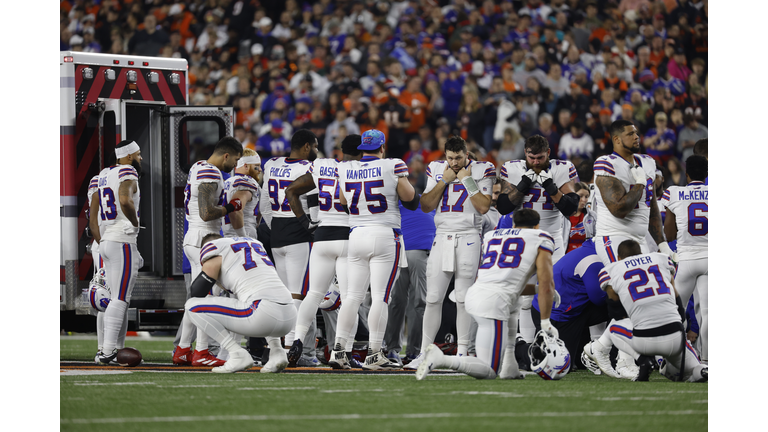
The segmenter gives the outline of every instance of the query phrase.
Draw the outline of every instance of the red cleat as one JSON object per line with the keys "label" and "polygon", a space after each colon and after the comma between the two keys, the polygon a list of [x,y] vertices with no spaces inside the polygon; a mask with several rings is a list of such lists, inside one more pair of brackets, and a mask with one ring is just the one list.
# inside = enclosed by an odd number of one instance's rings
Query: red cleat
{"label": "red cleat", "polygon": [[221,360],[210,354],[208,349],[201,351],[195,350],[192,359],[191,365],[195,367],[214,367],[223,366],[226,362],[223,360]]}
{"label": "red cleat", "polygon": [[177,346],[174,351],[173,358],[173,365],[189,366],[192,364],[192,360],[193,356],[192,352],[191,347],[185,348],[181,348]]}

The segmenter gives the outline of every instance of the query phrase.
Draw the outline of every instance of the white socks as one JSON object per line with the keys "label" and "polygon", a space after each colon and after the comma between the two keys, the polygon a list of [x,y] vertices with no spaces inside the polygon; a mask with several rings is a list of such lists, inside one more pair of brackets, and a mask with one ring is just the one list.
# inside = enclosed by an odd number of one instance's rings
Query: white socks
{"label": "white socks", "polygon": [[116,348],[120,331],[127,313],[128,303],[124,301],[116,299],[113,299],[110,303],[105,312],[104,323],[104,331],[103,352],[108,355]]}

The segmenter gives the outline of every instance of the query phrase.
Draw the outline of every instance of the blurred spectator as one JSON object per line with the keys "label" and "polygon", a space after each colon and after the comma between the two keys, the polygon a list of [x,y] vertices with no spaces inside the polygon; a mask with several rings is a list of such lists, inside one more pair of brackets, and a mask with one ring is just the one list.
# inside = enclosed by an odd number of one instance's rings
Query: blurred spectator
{"label": "blurred spectator", "polygon": [[[313,132],[318,138],[318,143],[325,143],[325,136],[327,128],[330,123],[326,120],[322,109],[318,105],[312,108],[310,115],[310,120],[304,124],[304,128],[309,130]],[[325,150],[322,151],[325,153]]]}
{"label": "blurred spectator", "polygon": [[689,96],[683,102],[684,113],[693,115],[700,124],[707,125],[708,123],[708,113],[706,93],[704,86],[692,86]]}
{"label": "blurred spectator", "polygon": [[128,53],[143,56],[157,56],[163,47],[170,42],[169,36],[162,28],[158,28],[156,15],[149,13],[144,18],[144,29],[137,31],[129,41],[128,46]]}
{"label": "blurred spectator", "polygon": [[522,86],[515,81],[513,66],[509,63],[504,63],[502,67],[502,76],[501,76],[504,88],[504,92],[505,91],[511,94],[517,91],[522,91]]}
{"label": "blurred spectator", "polygon": [[549,72],[542,84],[549,89],[555,96],[559,98],[567,94],[570,89],[570,83],[566,79],[562,77],[562,70],[560,64],[553,62],[550,66]]}
{"label": "blurred spectator", "polygon": [[586,121],[586,114],[588,113],[590,104],[590,99],[584,95],[582,88],[575,82],[570,84],[569,88],[569,92],[565,94],[557,100],[556,107],[554,111],[559,113],[562,109],[567,109],[569,113],[573,113],[579,120]]}
{"label": "blurred spectator", "polygon": [[464,77],[460,75],[457,67],[454,67],[449,71],[447,76],[442,83],[442,97],[444,101],[443,116],[446,117],[451,124],[455,124],[458,114],[460,105],[463,99],[462,90],[464,83]]}
{"label": "blurred spectator", "polygon": [[618,68],[615,62],[611,61],[606,64],[606,74],[597,84],[599,90],[603,91],[607,88],[613,88],[615,92],[618,92],[618,97],[623,97],[629,89],[627,82],[618,77]]}
{"label": "blurred spectator", "polygon": [[587,212],[586,206],[590,195],[590,189],[588,184],[579,182],[574,185],[574,189],[579,197],[578,207],[575,213],[569,217],[570,225],[569,241],[567,246],[566,253],[571,252],[571,251],[580,247],[586,239],[586,233],[584,227],[583,220]]}
{"label": "blurred spectator", "polygon": [[659,88],[664,88],[670,90],[671,94],[675,96],[681,96],[685,93],[686,87],[684,81],[674,77],[670,74],[666,65],[661,65],[657,68],[659,77],[654,83],[652,90]]}
{"label": "blurred spectator", "polygon": [[561,137],[566,134],[569,133],[572,120],[572,114],[570,110],[566,108],[558,110],[558,115],[557,122],[555,125],[555,129]]}
{"label": "blurred spectator", "polygon": [[380,109],[377,105],[373,104],[368,109],[367,113],[364,115],[362,120],[358,122],[359,124],[361,134],[369,130],[374,129],[381,131],[385,137],[385,142],[389,143],[389,128],[386,121],[384,119]]}
{"label": "blurred spectator", "polygon": [[558,154],[559,144],[561,136],[555,129],[553,126],[553,118],[551,114],[547,113],[542,113],[538,119],[538,128],[534,134],[543,136],[548,141],[551,154],[555,155]]}
{"label": "blurred spectator", "polygon": [[258,140],[254,148],[264,161],[265,160],[274,157],[286,156],[290,151],[290,142],[284,138],[282,134],[283,130],[283,124],[282,120],[276,119],[271,122],[271,128],[268,134],[262,135]]}
{"label": "blurred spectator", "polygon": [[559,159],[566,159],[570,160],[576,157],[584,159],[591,159],[594,148],[594,142],[591,136],[584,132],[584,125],[581,120],[577,119],[570,125],[570,132],[561,137],[558,154]]}
{"label": "blurred spectator", "polygon": [[501,143],[496,157],[497,165],[500,165],[507,161],[514,160],[522,160],[525,156],[524,148],[525,140],[514,128],[507,128],[504,132],[504,138]]}
{"label": "blurred spectator", "polygon": [[421,158],[422,161],[426,159],[429,153],[422,145],[421,141],[417,138],[413,138],[409,140],[409,149],[404,155],[402,159],[406,164],[410,164],[413,157],[417,156]]}
{"label": "blurred spectator", "polygon": [[679,159],[673,156],[668,159],[668,160],[665,166],[666,172],[664,176],[664,190],[672,186],[683,186],[687,185],[687,181],[683,166]]}
{"label": "blurred spectator", "polygon": [[515,73],[515,77],[518,83],[522,85],[524,89],[528,89],[528,81],[529,77],[534,77],[539,84],[546,80],[547,76],[545,72],[537,67],[535,57],[532,53],[527,53],[525,59],[525,66],[523,70]]}
{"label": "blurred spectator", "polygon": [[347,134],[360,134],[360,128],[355,122],[353,117],[349,117],[343,108],[336,110],[334,120],[326,127],[323,149],[323,153],[328,157],[333,154],[335,143],[339,135],[339,127],[343,125],[346,128]]}
{"label": "blurred spectator", "polygon": [[667,127],[668,116],[663,112],[660,112],[655,115],[655,127],[651,128],[646,132],[643,143],[649,155],[660,165],[664,165],[668,159],[674,155],[677,140],[674,131]]}
{"label": "blurred spectator", "polygon": [[395,88],[391,88],[388,97],[381,106],[381,114],[387,126],[389,133],[387,140],[387,149],[390,157],[398,158],[402,158],[403,154],[408,150],[408,146],[405,131],[410,125],[411,120],[409,110],[398,101],[399,92]]}
{"label": "blurred spectator", "polygon": [[677,151],[681,156],[681,160],[685,161],[689,156],[693,155],[693,148],[696,142],[700,140],[708,137],[708,130],[704,125],[700,125],[693,114],[685,114],[683,117],[684,127],[680,132],[678,136],[677,147]]}
{"label": "blurred spectator", "polygon": [[409,126],[404,131],[407,138],[417,135],[420,128],[426,123],[428,100],[426,95],[421,92],[422,80],[420,76],[415,76],[408,79],[406,87],[401,93],[399,100],[400,104],[407,108],[409,112],[410,122]]}

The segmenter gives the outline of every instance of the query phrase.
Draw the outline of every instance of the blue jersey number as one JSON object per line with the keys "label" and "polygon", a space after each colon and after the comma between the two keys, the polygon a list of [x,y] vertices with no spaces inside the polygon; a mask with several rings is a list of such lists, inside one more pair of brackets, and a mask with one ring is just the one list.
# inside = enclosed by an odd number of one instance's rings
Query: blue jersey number
{"label": "blue jersey number", "polygon": [[525,249],[525,241],[520,238],[508,238],[503,244],[499,252],[495,251],[495,246],[501,245],[503,239],[496,238],[489,240],[486,252],[483,257],[483,261],[479,269],[488,269],[496,265],[500,268],[517,268],[520,264],[522,259],[522,255]]}
{"label": "blue jersey number", "polygon": [[[319,211],[330,211],[332,207],[338,212],[345,212],[339,200],[339,189],[335,180],[319,178],[318,181],[318,189]],[[334,191],[332,196],[330,191]]]}
{"label": "blue jersey number", "polygon": [[693,203],[688,206],[688,231],[691,236],[703,236],[708,234],[708,203]]}
{"label": "blue jersey number", "polygon": [[252,251],[261,257],[262,261],[269,266],[274,266],[274,265],[269,258],[266,252],[258,243],[238,242],[231,245],[232,250],[236,253],[242,250],[244,253],[244,262],[243,266],[246,271],[258,266],[252,258]]}
{"label": "blue jersey number", "polygon": [[114,194],[111,188],[107,187],[99,190],[100,202],[100,215],[102,220],[114,220],[117,216],[117,211],[115,199]]}
{"label": "blue jersey number", "polygon": [[671,290],[665,283],[658,265],[654,265],[647,270],[653,275],[656,280],[658,287],[648,286],[649,280],[648,274],[645,270],[640,268],[627,271],[624,275],[624,280],[631,280],[637,278],[631,282],[628,289],[633,302],[659,294],[671,294]]}
{"label": "blue jersey number", "polygon": [[284,189],[288,187],[292,182],[291,180],[279,180],[279,184],[276,179],[270,179],[268,182],[268,194],[270,198],[270,202],[272,210],[275,211],[280,210],[288,212],[291,211],[290,205],[288,201],[286,196],[282,204],[279,203],[279,189]]}
{"label": "blue jersey number", "polygon": [[[463,212],[463,205],[467,198],[468,194],[466,190],[462,184],[453,184],[448,186],[444,189],[444,193],[442,199],[442,204],[440,208],[440,212]],[[454,205],[448,205],[449,197],[448,189],[452,186],[453,192],[460,192],[460,196]]]}
{"label": "blue jersey number", "polygon": [[[374,180],[376,181],[356,182],[352,182],[346,183],[346,191],[350,191],[354,193],[351,201],[348,206],[350,214],[355,215],[359,215],[359,210],[358,205],[360,197],[364,191],[368,209],[371,214],[383,213],[387,210],[388,206],[385,196],[379,193],[374,193],[373,189],[383,187],[384,183],[383,180]],[[378,203],[378,205],[372,205],[372,203]]]}

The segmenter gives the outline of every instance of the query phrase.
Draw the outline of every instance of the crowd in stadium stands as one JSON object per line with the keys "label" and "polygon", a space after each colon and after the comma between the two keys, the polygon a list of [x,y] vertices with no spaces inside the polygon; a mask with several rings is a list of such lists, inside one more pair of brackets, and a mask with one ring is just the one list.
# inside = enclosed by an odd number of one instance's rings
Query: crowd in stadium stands
{"label": "crowd in stadium stands", "polygon": [[498,168],[507,160],[523,158],[523,142],[529,135],[540,134],[550,142],[551,157],[572,160],[584,181],[590,181],[593,159],[613,151],[606,129],[616,119],[629,119],[639,128],[644,152],[652,156],[664,174],[665,186],[686,184],[684,163],[697,140],[707,137],[707,0],[482,0],[356,1],[160,0],[61,0],[60,50],[182,58],[189,62],[189,100],[191,105],[233,105],[236,112],[235,138],[266,157],[287,155],[292,131],[307,127],[318,135],[322,156],[340,156],[340,141],[347,135],[377,128],[386,134],[388,155],[406,160],[414,184],[423,188],[426,163],[444,157],[443,146],[449,135],[461,134],[477,159],[490,161]]}

